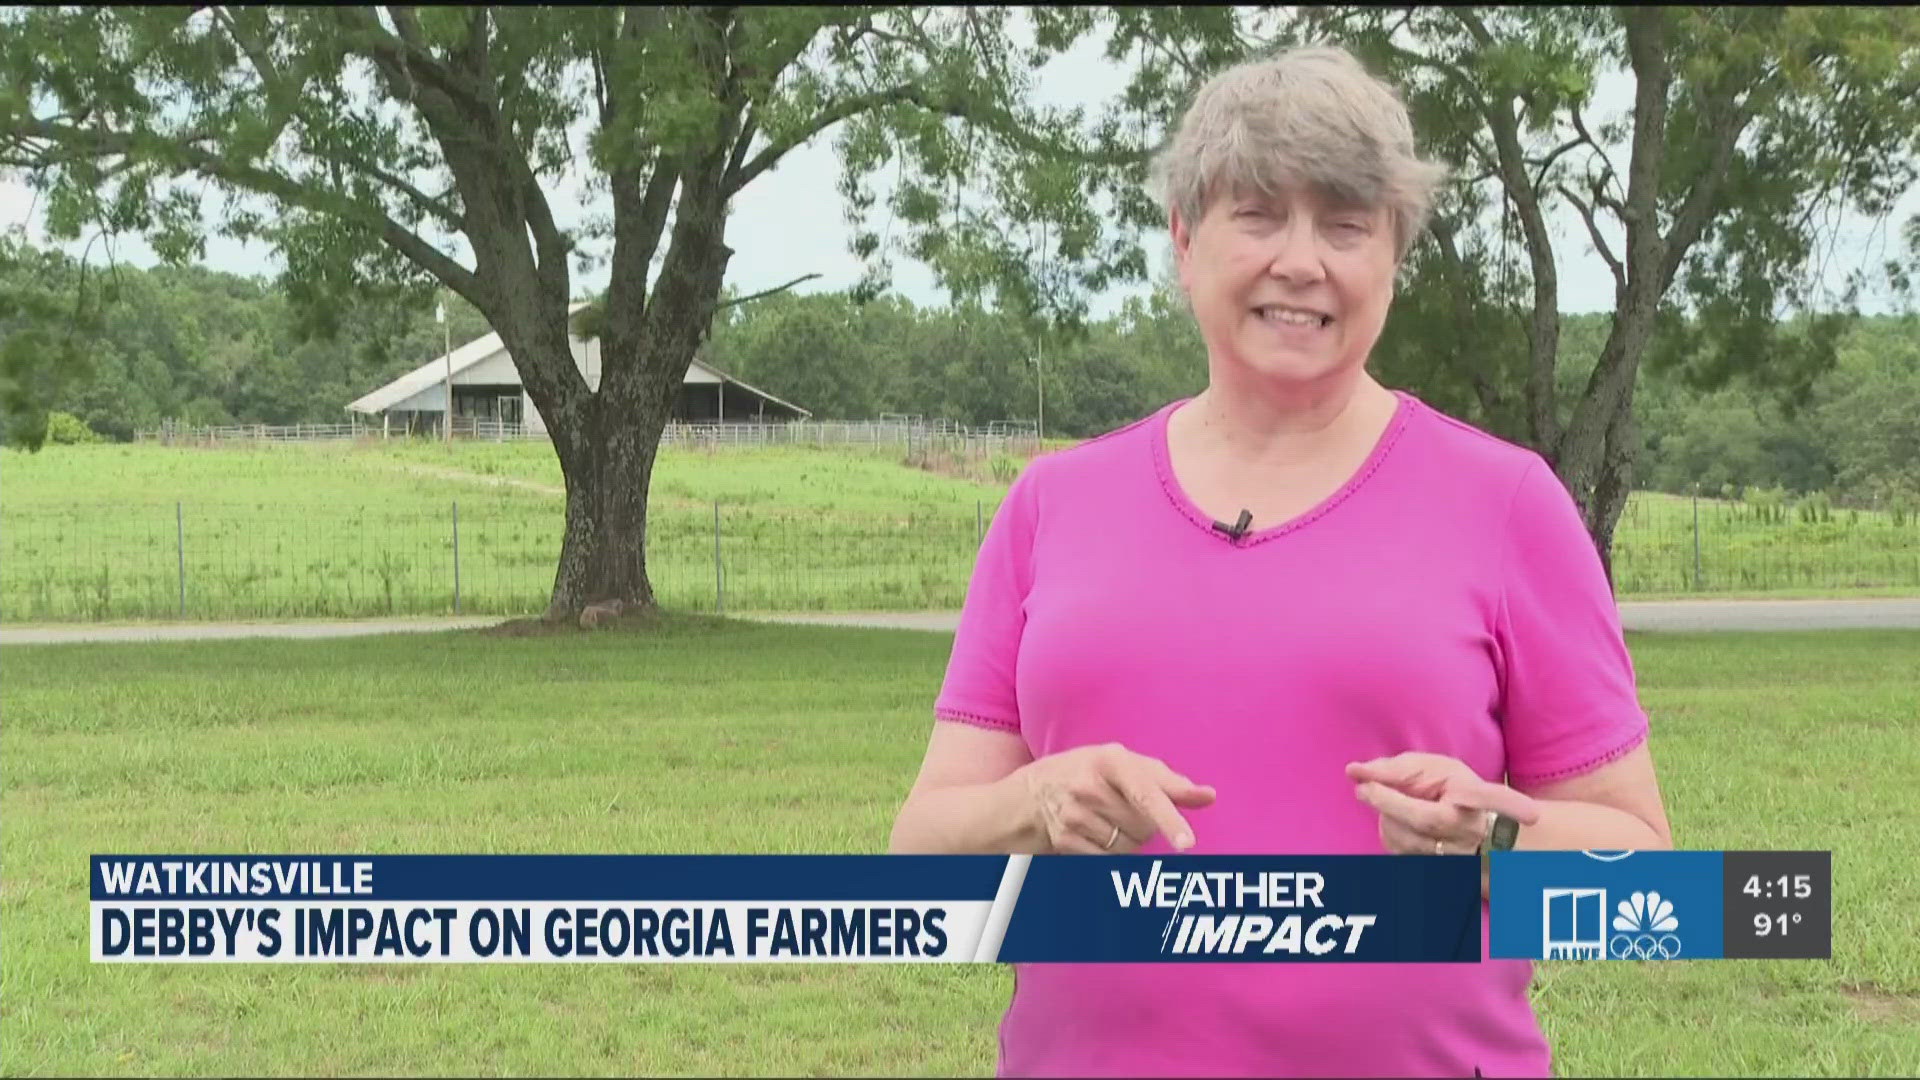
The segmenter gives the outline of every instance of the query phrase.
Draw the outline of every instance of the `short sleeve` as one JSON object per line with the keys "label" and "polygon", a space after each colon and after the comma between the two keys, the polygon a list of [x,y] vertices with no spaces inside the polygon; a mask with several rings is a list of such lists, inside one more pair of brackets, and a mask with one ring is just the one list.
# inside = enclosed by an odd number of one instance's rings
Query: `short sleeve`
{"label": "short sleeve", "polygon": [[1035,459],[1015,480],[983,536],[969,584],[943,683],[934,705],[935,717],[1015,733],[1021,731],[1016,691],[1016,661],[1025,620],[1024,606],[1031,583],[1032,551],[1036,528],[1035,468],[1042,459]]}
{"label": "short sleeve", "polygon": [[1518,484],[1506,524],[1506,556],[1495,636],[1500,657],[1502,722],[1510,782],[1523,789],[1583,774],[1627,754],[1648,738],[1648,719],[1638,700],[1635,676],[1622,632],[1618,610],[1600,560],[1571,495],[1545,462],[1536,457]]}

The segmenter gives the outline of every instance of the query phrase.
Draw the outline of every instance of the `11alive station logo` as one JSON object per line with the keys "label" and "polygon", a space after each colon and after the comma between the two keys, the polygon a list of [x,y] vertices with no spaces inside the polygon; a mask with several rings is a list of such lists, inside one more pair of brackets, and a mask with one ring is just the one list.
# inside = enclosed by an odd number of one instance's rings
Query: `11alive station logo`
{"label": "11alive station logo", "polygon": [[1681,851],[1636,852],[1568,851],[1524,853],[1524,859],[1508,853],[1494,853],[1490,893],[1491,957],[1549,960],[1651,960],[1714,959],[1722,956],[1721,853]]}

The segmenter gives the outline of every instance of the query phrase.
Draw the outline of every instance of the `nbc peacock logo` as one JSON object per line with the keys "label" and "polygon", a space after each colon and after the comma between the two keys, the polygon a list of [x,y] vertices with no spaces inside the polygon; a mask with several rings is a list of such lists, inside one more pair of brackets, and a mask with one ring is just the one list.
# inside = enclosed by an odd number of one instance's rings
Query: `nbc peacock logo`
{"label": "nbc peacock logo", "polygon": [[1680,925],[1672,901],[1655,891],[1641,892],[1637,891],[1618,903],[1611,925],[1613,933],[1608,942],[1609,955],[1616,959],[1675,959],[1681,954],[1681,942],[1676,933]]}

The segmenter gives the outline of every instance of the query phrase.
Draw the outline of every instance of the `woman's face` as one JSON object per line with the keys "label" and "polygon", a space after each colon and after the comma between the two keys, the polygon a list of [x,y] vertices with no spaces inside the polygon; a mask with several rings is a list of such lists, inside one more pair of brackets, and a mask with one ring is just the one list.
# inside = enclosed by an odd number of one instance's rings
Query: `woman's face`
{"label": "woman's face", "polygon": [[1179,273],[1212,358],[1258,375],[1295,383],[1319,382],[1361,369],[1381,331],[1391,299],[1397,260],[1390,215],[1385,209],[1341,205],[1318,192],[1291,187],[1279,196],[1222,194],[1214,198],[1192,228],[1175,214],[1171,225]]}

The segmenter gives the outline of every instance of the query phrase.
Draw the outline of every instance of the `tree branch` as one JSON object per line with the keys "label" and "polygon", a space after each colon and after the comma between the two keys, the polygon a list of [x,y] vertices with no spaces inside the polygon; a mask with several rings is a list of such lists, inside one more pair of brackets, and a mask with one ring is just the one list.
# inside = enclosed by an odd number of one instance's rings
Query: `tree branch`
{"label": "tree branch", "polygon": [[909,86],[898,86],[889,89],[846,98],[822,110],[804,127],[780,139],[774,139],[741,168],[729,170],[728,195],[736,193],[794,149],[808,141],[836,123],[872,109],[911,100],[917,89]]}
{"label": "tree branch", "polygon": [[[532,235],[536,274],[548,292],[566,298],[568,275],[566,263],[567,244],[556,225],[545,190],[528,157],[535,149],[533,137],[512,121],[501,107],[488,103],[486,131],[493,141],[486,156],[505,173],[515,215]],[[458,56],[479,85],[498,85],[502,105],[524,86],[524,73],[516,70],[497,82],[492,78],[486,46],[484,9],[476,9],[478,13],[468,21],[469,40]]]}
{"label": "tree branch", "polygon": [[[1466,99],[1468,104],[1486,121],[1490,130],[1494,129],[1493,112],[1488,102],[1483,98],[1475,81],[1461,68],[1446,61],[1424,55],[1386,41],[1382,46],[1389,54],[1406,63],[1438,72],[1446,76]],[[1479,163],[1496,175],[1502,175],[1498,157],[1486,148],[1467,131],[1463,139]]]}
{"label": "tree branch", "polygon": [[741,129],[730,154],[726,168],[726,182],[729,192],[737,191],[741,183],[739,178],[748,151],[754,138],[758,135],[757,114],[753,105],[749,104]]}
{"label": "tree branch", "polygon": [[[471,198],[490,191],[489,199],[505,196],[524,230],[515,247],[525,251],[526,231],[532,234],[534,270],[546,289],[564,294],[567,287],[566,244],[554,221],[545,193],[510,123],[506,123],[496,102],[480,95],[455,69],[436,61],[426,49],[417,18],[410,8],[396,7],[389,10],[400,38],[396,41],[365,8],[336,16],[394,85],[396,96],[415,105],[441,145],[458,182],[468,183]],[[486,14],[477,10],[467,20],[467,38],[455,59],[471,67],[478,84],[487,85]],[[365,162],[360,166],[414,199],[415,203],[458,229],[467,223],[445,203],[426,196],[411,185]],[[456,150],[471,145],[475,126],[493,142],[477,154],[455,154]],[[413,77],[417,71],[428,85],[426,94]],[[497,167],[505,176],[487,174]]]}
{"label": "tree branch", "polygon": [[429,112],[429,106],[437,103],[418,97],[416,75],[441,95],[438,104],[448,109],[482,115],[490,112],[489,103],[458,79],[424,47],[417,22],[409,8],[389,9],[402,36],[397,39],[386,31],[370,9],[343,5],[332,10],[349,44],[361,47],[389,78],[397,95]]}
{"label": "tree branch", "polygon": [[[1633,114],[1634,122],[1625,200],[1619,215],[1626,231],[1622,259],[1628,286],[1617,295],[1613,329],[1560,438],[1557,449],[1587,454],[1591,447],[1602,445],[1608,426],[1631,399],[1638,359],[1637,350],[1623,347],[1629,335],[1644,333],[1656,313],[1665,287],[1660,274],[1669,253],[1659,229],[1658,213],[1663,166],[1667,155],[1668,98],[1673,78],[1667,9],[1624,7],[1615,14],[1623,27],[1630,67],[1635,78]],[[1570,477],[1576,491],[1592,477],[1593,462],[1589,459]]]}
{"label": "tree branch", "polygon": [[1190,85],[1198,82],[1200,77],[1197,67],[1179,46],[1176,40],[1154,40],[1156,48],[1176,63],[1187,78]]}
{"label": "tree branch", "polygon": [[977,23],[976,9],[970,5],[963,8],[965,22],[974,45],[978,52],[978,58],[983,67],[991,64],[991,53]]}
{"label": "tree branch", "polygon": [[[1666,50],[1665,11],[1623,8],[1620,16],[1625,25],[1629,56],[1636,78],[1634,113],[1635,122],[1625,201],[1621,214],[1629,230],[1627,261],[1635,263],[1636,238],[1651,249],[1658,246],[1657,211],[1667,118],[1667,97],[1673,72]],[[1644,269],[1652,270],[1651,259]]]}
{"label": "tree branch", "polygon": [[609,99],[607,93],[604,52],[597,47],[591,54],[591,67],[594,83],[594,101],[604,128],[609,116]]}
{"label": "tree branch", "polygon": [[425,51],[424,39],[416,15],[411,6],[401,5],[389,5],[388,10],[389,16],[393,21],[398,37],[411,49]]}
{"label": "tree branch", "polygon": [[[837,28],[833,43],[839,48],[848,49],[867,33],[881,33],[872,28],[869,12],[861,12],[858,24],[845,18],[824,18],[816,25],[806,28],[789,28],[791,36],[759,58],[763,63],[739,65],[737,69],[741,78],[749,87],[749,98],[757,103],[763,101],[761,94],[770,92],[786,69],[796,62],[814,40],[820,30],[829,27]],[[747,8],[739,12],[743,16],[758,14],[761,9]],[[845,33],[850,27],[855,31],[850,35]]]}
{"label": "tree branch", "polygon": [[278,97],[284,92],[284,83],[277,66],[273,62],[269,52],[258,39],[242,31],[230,12],[223,6],[213,6],[214,19],[223,25],[228,35],[243,51],[259,75],[270,96]]}
{"label": "tree branch", "polygon": [[637,253],[640,257],[639,267],[643,276],[656,251],[679,179],[679,171],[676,161],[663,155],[654,165],[638,207],[640,212],[636,223],[644,242]]}
{"label": "tree branch", "polygon": [[910,103],[932,112],[967,121],[971,125],[984,126],[1022,151],[1061,154],[1096,165],[1132,165],[1144,160],[1150,152],[1142,148],[1111,151],[1090,151],[1057,145],[1031,132],[1005,110],[981,104],[933,97],[922,85],[905,84],[842,99],[820,111],[807,125],[783,138],[771,142],[745,164],[726,191],[731,196],[791,151],[840,121],[887,105]]}
{"label": "tree branch", "polygon": [[1548,171],[1554,162],[1566,152],[1581,145],[1586,141],[1584,137],[1577,137],[1551,150],[1540,162],[1533,185],[1537,189],[1545,184]]}
{"label": "tree branch", "polygon": [[1658,279],[1662,293],[1669,286],[1688,250],[1698,239],[1712,215],[1713,204],[1729,168],[1739,137],[1753,117],[1751,110],[1733,106],[1717,134],[1707,166],[1696,179],[1681,207],[1676,212],[1667,237]]}
{"label": "tree branch", "polygon": [[524,154],[507,154],[508,164],[514,175],[524,219],[532,231],[538,256],[538,272],[549,289],[557,289],[561,296],[565,296],[568,276],[565,258],[567,246],[555,223],[545,192]]}
{"label": "tree branch", "polygon": [[491,76],[487,29],[490,17],[489,9],[483,5],[477,5],[470,9],[467,38],[464,44],[465,59],[474,66],[482,81],[480,85],[486,85]]}
{"label": "tree branch", "polygon": [[1617,184],[1618,178],[1610,166],[1606,166],[1600,176],[1589,179],[1589,185],[1596,208],[1605,208],[1613,213],[1624,222],[1625,218],[1625,207],[1622,201],[1605,190],[1608,184]]}
{"label": "tree branch", "polygon": [[216,18],[225,28],[228,35],[243,51],[260,79],[274,120],[271,130],[261,138],[258,145],[264,150],[271,148],[293,118],[299,115],[307,96],[305,83],[295,86],[289,84],[271,57],[270,50],[253,35],[241,29],[239,21],[223,7],[217,6],[212,9]]}
{"label": "tree branch", "polygon": [[809,273],[778,286],[745,296],[720,302],[717,306],[717,310],[735,306],[783,292],[803,282],[820,277],[820,273]]}
{"label": "tree branch", "polygon": [[1561,185],[1558,190],[1579,212],[1597,250],[1607,264],[1620,290],[1625,291],[1627,280],[1625,270],[1613,253],[1597,227],[1597,223],[1591,208],[1583,202],[1566,185]]}
{"label": "tree branch", "polygon": [[1478,110],[1484,110],[1484,104],[1480,98],[1476,84],[1464,71],[1454,64],[1404,48],[1387,40],[1381,45],[1388,53],[1405,62],[1437,71],[1448,76]]}
{"label": "tree branch", "polygon": [[[248,58],[275,108],[277,119],[273,132],[264,139],[263,145],[270,147],[293,118],[298,115],[305,96],[304,87],[290,85],[271,57],[269,50],[257,37],[242,28],[239,21],[223,7],[215,6],[212,10],[215,18]],[[455,229],[462,227],[462,218],[444,200],[428,195],[406,180],[365,159],[357,159],[354,163],[363,173],[378,180],[403,195],[419,209]]]}
{"label": "tree branch", "polygon": [[[235,162],[195,146],[172,140],[144,139],[142,150],[173,159],[173,163],[206,178],[221,181],[279,199],[285,204],[346,219],[366,228],[461,295],[472,301],[478,294],[478,280],[473,273],[389,217],[384,211],[335,192],[324,192],[270,169]],[[133,154],[135,137],[124,133],[79,130],[37,121],[26,124],[26,134],[75,149],[76,156],[102,157]]]}
{"label": "tree branch", "polygon": [[614,243],[607,300],[609,332],[624,340],[636,335],[638,322],[645,312],[650,264],[659,245],[678,179],[678,167],[673,159],[656,151],[643,189],[638,165],[612,172],[613,222]]}
{"label": "tree branch", "polygon": [[1409,6],[1396,24],[1386,31],[1385,37],[1390,43],[1394,37],[1409,24],[1419,9],[1417,6]]}
{"label": "tree branch", "polygon": [[[1434,215],[1429,221],[1429,231],[1439,247],[1444,261],[1453,269],[1447,276],[1457,302],[1452,307],[1457,329],[1464,322],[1471,305],[1464,292],[1467,275],[1465,264],[1458,250],[1456,239],[1457,227],[1441,215]],[[1481,405],[1490,415],[1500,411],[1502,402],[1496,389],[1480,370],[1472,365],[1463,363],[1457,367],[1468,381]]]}
{"label": "tree branch", "polygon": [[[1533,181],[1527,173],[1524,150],[1519,141],[1519,122],[1511,110],[1512,94],[1504,94],[1497,101],[1472,93],[1473,82],[1462,72],[1452,68],[1456,79],[1474,102],[1493,137],[1502,184],[1519,217],[1533,280],[1533,302],[1528,334],[1530,352],[1527,388],[1527,416],[1533,443],[1538,446],[1552,445],[1558,432],[1554,370],[1556,366],[1559,333],[1558,280],[1551,240]],[[1476,13],[1468,8],[1450,8],[1450,12],[1483,51],[1492,47],[1494,39]]]}
{"label": "tree branch", "polygon": [[918,42],[903,36],[878,28],[871,23],[869,18],[852,27],[853,32],[838,39],[836,43],[848,49],[865,38],[870,36],[889,43],[912,48],[920,48],[925,42]]}
{"label": "tree branch", "polygon": [[[1604,167],[1603,177],[1610,180],[1618,175],[1604,149],[1586,128],[1580,109],[1569,106],[1569,112],[1573,125],[1581,140],[1591,147],[1599,157]],[[1617,210],[1620,206],[1617,200],[1604,196],[1604,192],[1595,191],[1596,205],[1609,205]]]}
{"label": "tree branch", "polygon": [[1491,47],[1494,42],[1493,37],[1477,14],[1471,8],[1457,7],[1448,9],[1473,38],[1478,46],[1483,49]]}
{"label": "tree branch", "polygon": [[355,164],[366,174],[398,191],[424,212],[436,218],[451,229],[458,230],[464,228],[464,221],[461,215],[445,200],[427,194],[406,180],[364,160],[356,160]]}
{"label": "tree branch", "polygon": [[1469,132],[1464,134],[1464,141],[1478,163],[1485,167],[1486,171],[1492,175],[1503,175],[1498,156],[1495,152],[1490,150],[1478,139]]}

